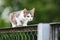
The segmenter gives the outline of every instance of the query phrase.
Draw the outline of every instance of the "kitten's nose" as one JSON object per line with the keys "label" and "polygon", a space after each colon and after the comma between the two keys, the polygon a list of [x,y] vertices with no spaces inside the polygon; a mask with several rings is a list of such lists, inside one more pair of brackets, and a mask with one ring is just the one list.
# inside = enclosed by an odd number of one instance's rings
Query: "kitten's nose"
{"label": "kitten's nose", "polygon": [[32,19],[29,20],[32,21]]}
{"label": "kitten's nose", "polygon": [[31,19],[30,18],[30,20],[31,20]]}

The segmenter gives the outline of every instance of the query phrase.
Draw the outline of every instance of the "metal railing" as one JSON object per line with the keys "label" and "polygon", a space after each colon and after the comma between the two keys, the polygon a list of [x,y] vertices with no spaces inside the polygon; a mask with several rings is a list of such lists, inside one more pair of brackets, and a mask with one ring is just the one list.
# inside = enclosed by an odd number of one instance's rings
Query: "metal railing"
{"label": "metal railing", "polygon": [[60,29],[60,23],[38,23],[40,24],[27,26],[21,27],[9,28],[0,28],[0,40],[58,40],[58,32]]}
{"label": "metal railing", "polygon": [[37,40],[37,25],[29,25],[31,26],[20,27],[10,28],[6,28],[0,29],[0,40]]}
{"label": "metal railing", "polygon": [[59,33],[58,35],[58,31],[60,30],[60,22],[56,22],[58,23],[50,23],[51,28],[50,26],[51,35],[50,33],[51,37],[49,37],[53,40],[59,40],[58,37]]}

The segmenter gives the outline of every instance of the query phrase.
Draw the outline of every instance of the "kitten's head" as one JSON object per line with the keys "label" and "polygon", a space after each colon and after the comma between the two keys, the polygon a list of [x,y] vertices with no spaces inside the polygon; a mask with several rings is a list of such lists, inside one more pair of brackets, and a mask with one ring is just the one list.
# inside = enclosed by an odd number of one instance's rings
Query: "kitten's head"
{"label": "kitten's head", "polygon": [[32,9],[27,11],[27,9],[24,9],[24,16],[26,20],[31,21],[33,20],[35,8]]}

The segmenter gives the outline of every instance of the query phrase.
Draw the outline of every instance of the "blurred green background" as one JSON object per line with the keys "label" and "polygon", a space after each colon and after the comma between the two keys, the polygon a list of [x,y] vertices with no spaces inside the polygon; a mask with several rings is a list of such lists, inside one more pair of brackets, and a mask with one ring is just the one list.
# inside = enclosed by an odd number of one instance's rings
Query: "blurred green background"
{"label": "blurred green background", "polygon": [[[60,0],[0,0],[0,28],[9,27],[10,26],[9,20],[8,20],[9,18],[8,18],[8,15],[10,12],[13,12],[13,11],[18,11],[23,9],[26,8],[27,10],[31,10],[32,8],[35,8],[34,20],[28,23],[28,25],[37,24],[43,22],[43,23],[60,22]],[[60,34],[59,34],[59,40],[60,40]],[[60,32],[59,32],[60,33]]]}
{"label": "blurred green background", "polygon": [[[60,20],[60,0],[0,0],[0,26],[1,28],[5,27],[9,27],[10,25],[8,21],[8,18],[7,14],[14,11],[18,11],[23,9],[26,8],[28,10],[32,10],[30,9],[35,8],[34,20],[28,23],[28,25],[35,24],[39,24],[37,23],[43,22],[44,24],[44,22],[48,23],[53,22],[59,22]],[[7,18],[6,19],[6,17],[7,17]]]}

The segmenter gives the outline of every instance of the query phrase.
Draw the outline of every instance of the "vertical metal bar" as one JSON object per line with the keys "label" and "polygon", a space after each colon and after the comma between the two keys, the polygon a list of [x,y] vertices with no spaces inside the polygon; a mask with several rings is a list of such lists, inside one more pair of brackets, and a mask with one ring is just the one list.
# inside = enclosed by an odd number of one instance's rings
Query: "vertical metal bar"
{"label": "vertical metal bar", "polygon": [[55,29],[53,25],[52,27],[52,40],[55,40],[54,36],[55,38]]}
{"label": "vertical metal bar", "polygon": [[52,27],[50,27],[50,29],[49,40],[53,40],[52,31]]}
{"label": "vertical metal bar", "polygon": [[39,24],[38,25],[38,31],[37,40],[49,40],[49,36],[50,30],[50,24],[46,23],[41,23]]}
{"label": "vertical metal bar", "polygon": [[55,26],[51,26],[52,32],[51,36],[52,34],[52,40],[58,40],[58,28]]}
{"label": "vertical metal bar", "polygon": [[59,28],[55,27],[55,37],[54,35],[55,40],[58,40],[58,29]]}

